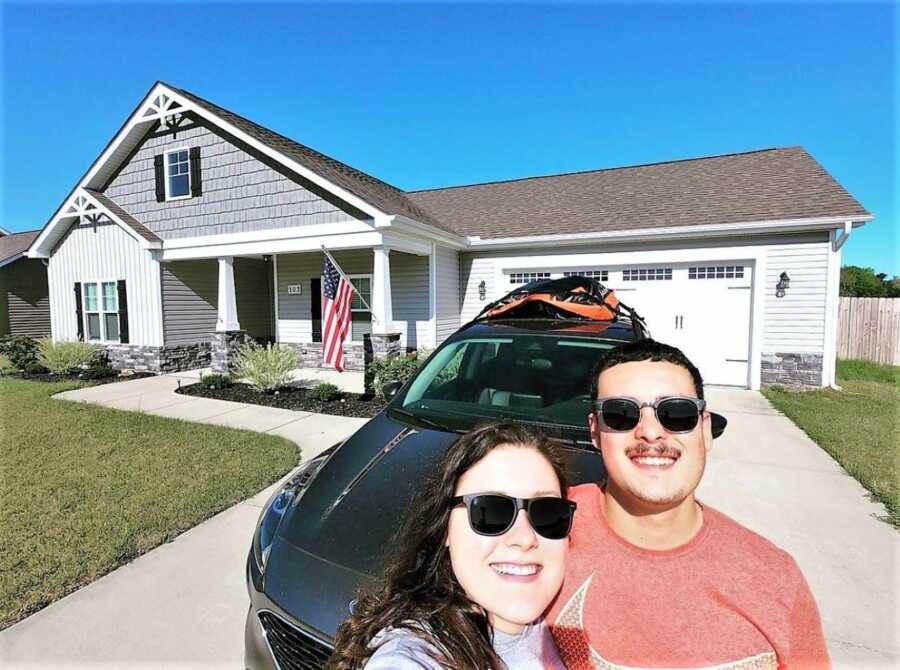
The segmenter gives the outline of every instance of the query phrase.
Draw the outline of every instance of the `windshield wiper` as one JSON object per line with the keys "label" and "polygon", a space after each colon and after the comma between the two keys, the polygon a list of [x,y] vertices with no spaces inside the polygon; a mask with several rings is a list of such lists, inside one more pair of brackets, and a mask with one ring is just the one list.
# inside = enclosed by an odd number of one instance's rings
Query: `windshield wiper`
{"label": "windshield wiper", "polygon": [[440,423],[418,415],[406,410],[399,408],[392,407],[387,409],[389,414],[393,413],[417,423],[421,424],[426,427],[444,432],[457,432]]}

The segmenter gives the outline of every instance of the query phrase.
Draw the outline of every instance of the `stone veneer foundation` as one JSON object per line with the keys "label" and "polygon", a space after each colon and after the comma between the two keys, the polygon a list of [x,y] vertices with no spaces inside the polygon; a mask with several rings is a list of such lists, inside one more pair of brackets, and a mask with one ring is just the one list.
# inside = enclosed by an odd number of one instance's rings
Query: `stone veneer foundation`
{"label": "stone veneer foundation", "polygon": [[161,346],[146,346],[125,344],[105,345],[104,351],[108,364],[112,367],[118,369],[132,369],[138,371],[161,372],[173,372],[210,366],[211,354],[210,343],[202,342],[192,344]]}
{"label": "stone veneer foundation", "polygon": [[799,353],[762,353],[761,372],[761,385],[766,386],[777,385],[815,387],[822,387],[823,354]]}

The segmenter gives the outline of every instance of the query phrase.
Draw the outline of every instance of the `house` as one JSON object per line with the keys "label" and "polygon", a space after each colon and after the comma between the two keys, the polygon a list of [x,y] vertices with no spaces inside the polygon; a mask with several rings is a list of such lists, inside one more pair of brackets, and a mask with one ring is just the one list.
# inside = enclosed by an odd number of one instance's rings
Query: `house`
{"label": "house", "polygon": [[26,258],[25,253],[40,231],[33,231],[13,233],[0,228],[0,336],[19,336],[42,337],[49,335],[51,330],[47,272],[41,260]]}
{"label": "house", "polygon": [[655,337],[681,347],[698,363],[708,383],[754,388],[780,382],[826,385],[834,382],[836,314],[841,247],[854,229],[874,218],[800,146],[408,193],[285,137],[184,90],[157,81],[31,244],[28,257],[48,260],[53,338],[82,338],[105,346],[114,365],[164,371],[209,364],[222,368],[243,332],[296,349],[306,365],[321,365],[320,279],[324,246],[351,277],[364,301],[355,300],[347,346],[348,368],[361,368],[367,341],[377,356],[393,348],[434,348],[496,297],[529,280],[575,273],[597,276],[645,316]]}

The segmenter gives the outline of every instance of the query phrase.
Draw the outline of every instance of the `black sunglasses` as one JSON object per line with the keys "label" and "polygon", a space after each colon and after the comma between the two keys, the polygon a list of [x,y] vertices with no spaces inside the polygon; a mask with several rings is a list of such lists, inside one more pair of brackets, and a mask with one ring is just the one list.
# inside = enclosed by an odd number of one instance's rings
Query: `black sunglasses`
{"label": "black sunglasses", "polygon": [[640,422],[642,408],[652,407],[659,422],[666,431],[673,433],[686,433],[692,431],[697,425],[700,417],[706,406],[705,401],[696,397],[670,396],[657,399],[652,402],[640,402],[630,397],[607,397],[597,399],[595,406],[605,427],[612,431],[621,432],[633,430]]}
{"label": "black sunglasses", "polygon": [[562,498],[554,497],[540,497],[528,499],[517,498],[499,494],[472,494],[454,497],[450,500],[454,506],[463,505],[467,507],[470,527],[475,533],[486,536],[496,536],[504,534],[514,525],[519,510],[525,510],[530,524],[536,533],[547,539],[558,540],[567,537],[571,529],[577,503]]}

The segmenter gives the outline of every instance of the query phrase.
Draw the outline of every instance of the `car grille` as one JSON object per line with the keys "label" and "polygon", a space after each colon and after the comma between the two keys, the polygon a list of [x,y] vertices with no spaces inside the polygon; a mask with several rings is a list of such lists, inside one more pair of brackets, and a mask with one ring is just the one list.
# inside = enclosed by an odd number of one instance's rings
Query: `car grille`
{"label": "car grille", "polygon": [[331,647],[291,625],[279,617],[269,612],[262,612],[258,615],[272,653],[281,670],[321,670],[332,653]]}

